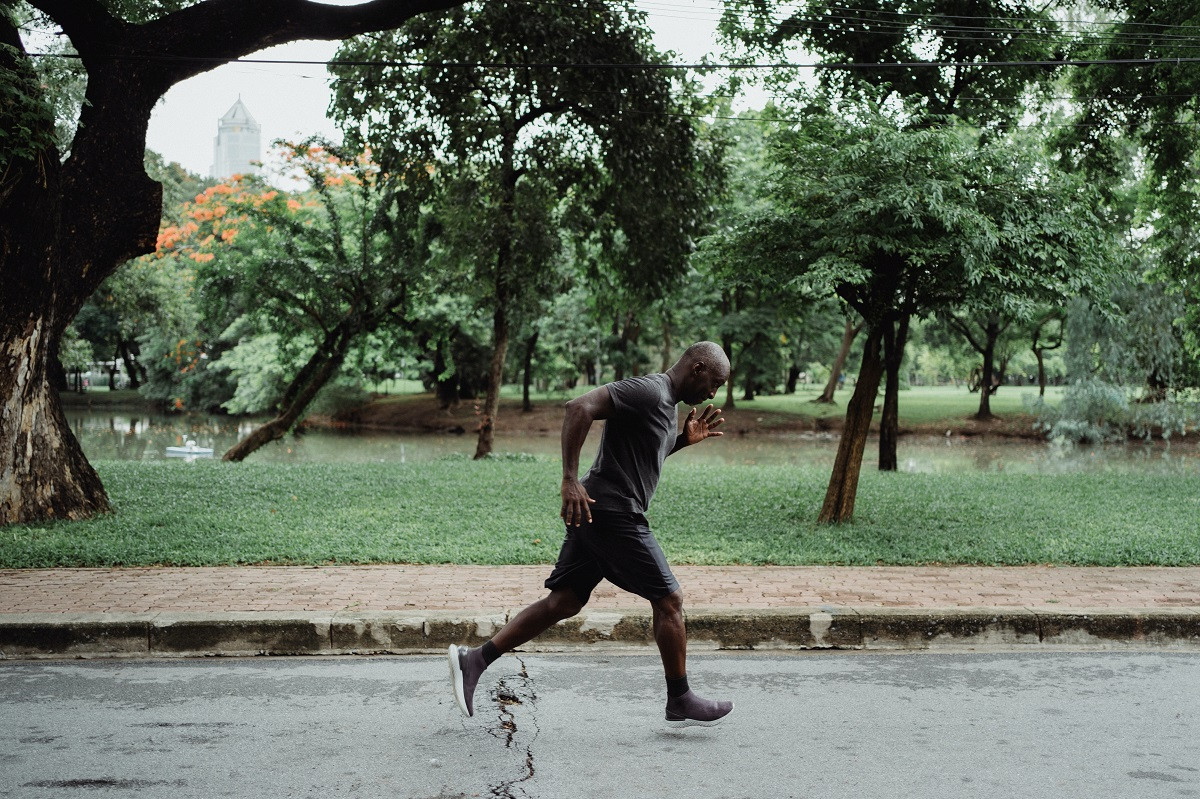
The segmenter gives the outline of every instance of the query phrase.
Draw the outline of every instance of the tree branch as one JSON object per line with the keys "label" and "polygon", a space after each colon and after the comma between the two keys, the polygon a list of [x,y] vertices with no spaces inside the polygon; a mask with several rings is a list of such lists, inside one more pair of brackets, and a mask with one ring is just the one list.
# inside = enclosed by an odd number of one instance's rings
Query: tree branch
{"label": "tree branch", "polygon": [[72,44],[86,62],[89,56],[99,54],[107,43],[124,38],[132,26],[111,15],[98,0],[29,0],[31,5],[46,14],[62,27],[63,31],[70,39]]}
{"label": "tree branch", "polygon": [[368,32],[394,29],[418,14],[449,8],[460,4],[462,0],[377,0],[353,6],[336,6],[305,0],[256,0],[252,4],[241,0],[208,0],[139,27],[140,52],[150,55],[170,55],[175,60],[163,65],[169,85],[208,70],[224,61],[244,56],[267,47],[299,39],[337,40]]}
{"label": "tree branch", "polygon": [[570,108],[575,104],[564,100],[531,109],[516,119],[515,126],[516,130],[521,130],[524,126],[529,124],[543,116],[561,112]]}
{"label": "tree branch", "polygon": [[957,317],[957,315],[951,314],[945,318],[948,324],[966,338],[973,348],[982,354],[986,348],[978,342],[968,324]]}

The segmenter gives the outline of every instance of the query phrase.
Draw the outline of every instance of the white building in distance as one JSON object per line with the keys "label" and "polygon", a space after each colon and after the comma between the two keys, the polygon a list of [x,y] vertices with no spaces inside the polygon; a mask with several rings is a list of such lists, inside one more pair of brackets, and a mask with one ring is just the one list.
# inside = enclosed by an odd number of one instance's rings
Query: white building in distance
{"label": "white building in distance", "polygon": [[240,97],[219,121],[218,133],[214,140],[214,162],[210,172],[213,178],[226,178],[236,174],[257,174],[260,170],[258,164],[261,160],[260,126],[242,102]]}

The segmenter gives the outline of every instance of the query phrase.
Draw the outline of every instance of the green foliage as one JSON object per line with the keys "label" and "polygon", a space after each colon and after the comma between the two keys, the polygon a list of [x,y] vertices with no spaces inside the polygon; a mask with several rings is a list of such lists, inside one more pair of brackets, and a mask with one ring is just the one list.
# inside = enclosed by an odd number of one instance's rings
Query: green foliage
{"label": "green foliage", "polygon": [[[681,273],[695,223],[689,210],[699,202],[691,171],[694,134],[687,120],[674,115],[670,71],[659,69],[557,69],[529,66],[548,63],[635,64],[664,60],[653,49],[643,15],[630,4],[591,1],[550,7],[533,3],[467,3],[450,10],[418,16],[389,36],[350,40],[339,52],[339,59],[419,63],[424,66],[335,67],[333,114],[352,143],[370,146],[385,167],[415,161],[435,165],[452,201],[445,210],[474,209],[470,223],[459,213],[445,224],[478,260],[488,254],[479,271],[494,268],[501,243],[512,242],[512,272],[481,283],[519,297],[521,282],[545,271],[549,198],[560,199],[579,236],[597,238],[598,248],[630,287],[661,286]],[[524,238],[543,243],[526,249],[514,244]]]}
{"label": "green foliage", "polygon": [[84,371],[88,369],[95,358],[95,354],[91,343],[79,336],[73,327],[69,326],[62,337],[59,348],[59,361],[67,372]]}
{"label": "green foliage", "polygon": [[1180,388],[1177,373],[1184,352],[1177,321],[1185,313],[1180,295],[1169,293],[1163,284],[1143,282],[1129,275],[1115,284],[1106,304],[1101,306],[1081,298],[1070,304],[1066,331],[1068,372],[1072,379],[1096,378],[1135,391],[1145,389],[1149,398],[1163,398],[1167,388]]}
{"label": "green foliage", "polygon": [[[100,462],[98,467],[118,511],[86,522],[8,526],[0,540],[0,566],[12,568],[167,564],[171,565],[381,563],[552,564],[561,542],[557,460],[516,456],[472,462],[465,458],[411,464],[266,464]],[[715,471],[707,463],[668,463],[649,519],[672,563],[723,564],[943,564],[1200,565],[1200,518],[1194,510],[1200,479],[1194,469],[1165,473],[1052,473],[962,472],[931,474],[867,473],[854,524],[823,526],[812,523],[823,492],[824,470],[793,465],[729,467]]]}
{"label": "green foliage", "polygon": [[1096,63],[1072,72],[1071,86],[1081,110],[1059,135],[1059,144],[1068,160],[1083,167],[1097,182],[1110,183],[1135,166],[1148,172],[1141,199],[1151,247],[1159,254],[1152,262],[1152,275],[1183,299],[1183,338],[1189,351],[1191,383],[1197,382],[1196,363],[1200,363],[1200,293],[1195,275],[1200,264],[1200,228],[1197,224],[1200,199],[1195,180],[1200,132],[1195,120],[1200,107],[1200,72],[1185,61],[1200,56],[1200,43],[1194,36],[1180,35],[1200,25],[1200,10],[1195,3],[1163,3],[1152,0],[1105,0],[1100,6],[1113,20],[1108,30],[1080,45],[1076,57],[1111,61],[1157,59],[1161,62],[1134,69],[1122,63]]}
{"label": "green foliage", "polygon": [[228,345],[198,337],[195,328],[187,331],[152,330],[140,337],[141,362],[146,368],[146,380],[139,389],[140,396],[160,407],[177,410],[197,410],[214,413],[223,411],[223,404],[232,397],[236,387],[231,381],[231,372],[212,369],[213,364]]}
{"label": "green foliage", "polygon": [[35,164],[41,159],[56,158],[55,105],[43,90],[41,80],[19,46],[20,42],[16,35],[16,27],[19,23],[14,10],[8,3],[0,6],[0,201],[8,192],[8,183],[17,172],[14,167],[19,164]]}
{"label": "green foliage", "polygon": [[229,373],[229,382],[236,387],[232,397],[221,404],[225,410],[234,414],[259,414],[269,411],[277,405],[283,395],[291,376],[303,365],[303,361],[287,363],[280,356],[286,351],[279,333],[265,333],[240,340],[211,365],[212,370]]}
{"label": "green foliage", "polygon": [[370,399],[370,395],[357,380],[341,379],[326,384],[317,395],[310,407],[312,413],[335,417],[340,413],[356,408],[360,408]]}
{"label": "green foliage", "polygon": [[1027,314],[1036,299],[1068,297],[1101,280],[1116,256],[1111,237],[1092,209],[1092,195],[1080,182],[1062,174],[1031,151],[1010,152],[1005,142],[976,145],[970,132],[947,126],[903,130],[879,117],[859,123],[819,118],[779,136],[776,153],[779,168],[772,189],[777,211],[748,219],[738,230],[713,242],[731,271],[759,271],[782,283],[805,282],[835,294],[875,326],[891,313],[926,314],[971,302],[994,303],[1004,312]]}
{"label": "green foliage", "polygon": [[[726,43],[749,57],[761,54],[783,58],[798,47],[827,63],[879,64],[871,70],[823,70],[817,74],[826,93],[849,101],[879,103],[898,97],[919,115],[956,116],[982,126],[1005,128],[1018,121],[1027,108],[1026,100],[1051,78],[1055,70],[1036,65],[989,68],[981,64],[990,61],[1047,61],[1061,55],[1055,42],[1059,27],[1053,16],[1054,4],[982,0],[965,5],[957,0],[864,0],[850,4],[811,0],[796,3],[758,0],[727,4],[719,29]],[[942,69],[899,66],[924,61],[957,62],[964,66]],[[798,76],[778,71],[768,81],[787,88]]]}

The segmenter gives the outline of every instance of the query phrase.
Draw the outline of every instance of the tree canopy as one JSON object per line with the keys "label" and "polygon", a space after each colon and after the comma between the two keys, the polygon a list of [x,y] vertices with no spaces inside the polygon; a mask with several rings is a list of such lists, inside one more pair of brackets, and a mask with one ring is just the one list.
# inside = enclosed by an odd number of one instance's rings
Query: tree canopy
{"label": "tree canopy", "polygon": [[369,147],[386,170],[412,162],[429,164],[442,188],[442,239],[472,270],[475,283],[488,289],[487,303],[493,314],[493,360],[476,457],[489,454],[513,316],[547,285],[563,231],[581,242],[595,239],[627,284],[650,290],[668,285],[683,273],[695,228],[693,210],[701,203],[692,177],[694,133],[687,119],[674,115],[671,73],[643,65],[662,65],[641,15],[630,3],[589,1],[551,7],[530,2],[470,3],[443,13],[414,19],[387,37],[360,38],[347,43],[338,54],[341,59],[370,66],[336,66],[332,111],[351,143]]}
{"label": "tree canopy", "polygon": [[1026,317],[1038,300],[1074,294],[1105,276],[1117,252],[1102,220],[1095,214],[1095,197],[1084,184],[1025,151],[1014,153],[1000,141],[978,146],[975,131],[943,126],[901,129],[887,118],[868,116],[857,122],[835,118],[813,119],[778,136],[774,151],[778,166],[771,184],[774,207],[714,242],[733,269],[761,270],[780,284],[803,283],[836,296],[865,320],[866,347],[821,520],[844,521],[852,515],[858,472],[877,387],[885,367],[890,379],[884,411],[895,396],[894,373],[898,369],[910,319],[956,308],[998,307]]}

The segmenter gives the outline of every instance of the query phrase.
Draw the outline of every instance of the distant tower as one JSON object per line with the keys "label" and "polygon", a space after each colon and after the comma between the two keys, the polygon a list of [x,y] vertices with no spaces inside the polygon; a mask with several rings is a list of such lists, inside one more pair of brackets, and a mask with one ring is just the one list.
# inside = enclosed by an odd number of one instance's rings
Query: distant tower
{"label": "distant tower", "polygon": [[259,167],[251,163],[261,161],[260,132],[259,125],[242,102],[239,95],[238,101],[219,119],[218,133],[214,140],[214,161],[211,171],[213,178],[224,178],[237,174],[258,174]]}

